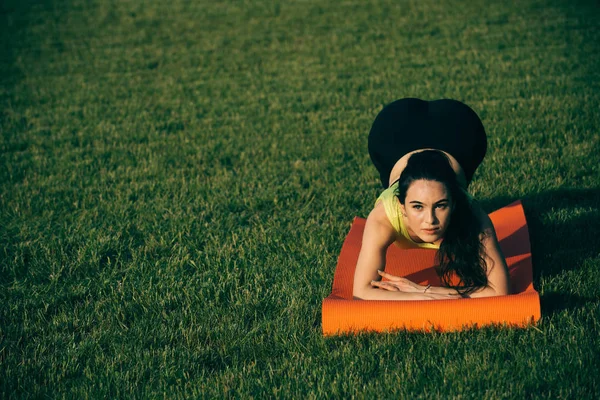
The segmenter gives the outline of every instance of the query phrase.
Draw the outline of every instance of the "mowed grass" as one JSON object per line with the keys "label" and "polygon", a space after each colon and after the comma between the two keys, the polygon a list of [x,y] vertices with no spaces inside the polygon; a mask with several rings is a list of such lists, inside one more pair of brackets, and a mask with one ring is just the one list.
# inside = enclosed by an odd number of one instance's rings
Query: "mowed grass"
{"label": "mowed grass", "polygon": [[[595,398],[600,392],[600,8],[592,1],[320,1],[40,1],[6,0],[0,5],[1,31],[0,94],[2,138],[0,144],[0,397],[69,398],[247,397],[318,398]],[[536,287],[541,295],[543,320],[527,330],[496,327],[452,333],[397,332],[323,338],[320,325],[322,299],[329,294],[338,253],[354,215],[366,217],[381,188],[367,151],[367,135],[374,117],[383,105],[402,97],[453,98],[466,102],[480,114],[489,136],[489,152],[470,189],[488,211],[522,198],[530,225]]]}

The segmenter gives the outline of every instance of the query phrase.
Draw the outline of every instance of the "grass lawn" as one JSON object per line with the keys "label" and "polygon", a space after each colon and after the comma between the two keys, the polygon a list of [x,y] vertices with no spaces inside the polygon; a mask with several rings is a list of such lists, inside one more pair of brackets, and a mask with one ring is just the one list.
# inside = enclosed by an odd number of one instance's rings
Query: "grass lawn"
{"label": "grass lawn", "polygon": [[[263,1],[4,0],[0,5],[0,397],[46,398],[271,397],[294,398],[596,398],[600,393],[600,10],[596,1],[574,0],[501,2],[421,0]],[[354,215],[366,217],[381,188],[367,151],[367,134],[381,106],[401,97],[454,98],[468,103],[481,117],[488,133],[489,151],[469,190],[489,211],[521,198],[530,224],[535,284],[542,301],[542,321],[528,330],[497,327],[452,333],[397,332],[322,338],[320,301],[330,292],[337,256]]]}

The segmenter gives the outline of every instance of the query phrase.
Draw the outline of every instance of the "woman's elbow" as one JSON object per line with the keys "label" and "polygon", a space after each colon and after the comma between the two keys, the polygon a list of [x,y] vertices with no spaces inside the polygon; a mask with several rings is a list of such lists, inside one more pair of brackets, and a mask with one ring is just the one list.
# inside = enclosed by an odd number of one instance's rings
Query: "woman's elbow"
{"label": "woman's elbow", "polygon": [[511,289],[510,282],[507,278],[507,280],[500,283],[500,284],[495,285],[491,286],[495,293],[494,296],[501,296],[508,295],[512,294]]}
{"label": "woman's elbow", "polygon": [[496,287],[489,285],[488,286],[482,287],[470,293],[466,297],[475,298],[501,296],[512,294],[510,292],[510,288],[506,287]]}
{"label": "woman's elbow", "polygon": [[364,295],[363,291],[355,289],[353,291],[353,299],[356,300],[364,300]]}
{"label": "woman's elbow", "polygon": [[371,289],[370,284],[369,286],[365,286],[361,285],[359,286],[357,285],[353,287],[353,299],[358,300],[366,300],[368,297],[369,290]]}
{"label": "woman's elbow", "polygon": [[510,295],[511,293],[510,287],[505,287],[501,288],[495,289],[495,296],[499,296]]}

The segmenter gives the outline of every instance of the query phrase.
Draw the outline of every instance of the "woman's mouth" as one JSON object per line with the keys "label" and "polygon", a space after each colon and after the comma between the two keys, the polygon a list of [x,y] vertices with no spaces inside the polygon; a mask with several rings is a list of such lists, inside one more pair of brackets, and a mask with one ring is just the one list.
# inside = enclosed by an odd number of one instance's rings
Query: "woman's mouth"
{"label": "woman's mouth", "polygon": [[422,229],[422,232],[429,235],[434,235],[440,229],[438,228],[434,228],[432,229]]}

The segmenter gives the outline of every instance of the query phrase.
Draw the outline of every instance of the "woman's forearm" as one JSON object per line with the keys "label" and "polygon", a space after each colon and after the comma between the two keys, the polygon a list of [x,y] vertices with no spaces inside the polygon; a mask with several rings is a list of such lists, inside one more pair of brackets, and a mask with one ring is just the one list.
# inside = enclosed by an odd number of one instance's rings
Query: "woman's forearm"
{"label": "woman's forearm", "polygon": [[[504,295],[509,293],[498,293],[493,287],[487,286],[475,290],[462,297],[474,298],[483,297],[487,297]],[[430,286],[424,293],[441,294],[451,294],[453,295],[459,293],[456,289],[444,287],[438,287]]]}
{"label": "woman's forearm", "polygon": [[424,290],[425,293],[440,294],[447,295],[451,294],[454,295],[458,294],[458,291],[452,288],[445,287],[431,286],[429,288],[425,289]]}
{"label": "woman's forearm", "polygon": [[376,288],[364,288],[361,292],[354,295],[354,298],[360,300],[391,300],[395,301],[414,300],[430,300],[431,298],[421,293],[409,293],[398,291],[389,291]]}
{"label": "woman's forearm", "polygon": [[466,297],[474,298],[483,297],[499,296],[511,294],[508,291],[504,292],[503,291],[499,291],[490,286],[486,286],[475,290],[467,295]]}

